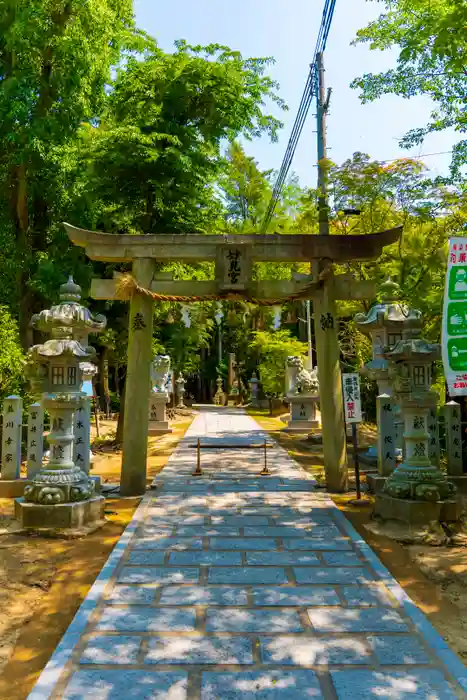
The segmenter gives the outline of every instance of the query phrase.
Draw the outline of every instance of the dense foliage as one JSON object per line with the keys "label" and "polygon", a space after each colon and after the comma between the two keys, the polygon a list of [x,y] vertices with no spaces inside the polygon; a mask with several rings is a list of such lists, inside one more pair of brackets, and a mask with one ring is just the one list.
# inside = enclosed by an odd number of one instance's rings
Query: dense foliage
{"label": "dense foliage", "polygon": [[[358,32],[357,42],[369,43],[373,50],[384,50],[395,47],[399,50],[396,68],[379,74],[369,73],[355,80],[354,87],[360,87],[363,101],[372,101],[385,94],[394,94],[409,98],[415,95],[427,95],[438,105],[427,125],[421,125],[407,134],[403,140],[406,145],[419,144],[428,133],[453,128],[460,134],[467,134],[467,119],[465,109],[467,94],[467,3],[461,0],[372,0],[383,4],[385,11],[365,28]],[[462,139],[454,146],[453,159],[453,171],[458,174],[460,166],[467,163],[467,139]]]}
{"label": "dense foliage", "polygon": [[[267,75],[271,59],[246,58],[224,46],[193,47],[179,41],[172,52],[163,52],[154,41],[134,26],[132,0],[6,0],[0,4],[0,252],[1,396],[21,389],[23,351],[35,340],[28,326],[31,314],[57,301],[58,287],[71,272],[87,293],[91,276],[110,277],[127,266],[89,262],[81,250],[70,245],[62,226],[64,220],[100,231],[142,233],[259,233],[276,175],[262,169],[242,145],[262,134],[276,140],[281,121],[265,107],[272,104],[276,115],[285,108],[276,85]],[[403,298],[426,313],[426,334],[439,340],[447,238],[465,229],[467,220],[466,192],[461,180],[448,184],[431,179],[420,162],[403,159],[386,165],[358,152],[344,164],[328,163],[332,230],[333,235],[366,234],[403,223],[404,237],[400,244],[387,249],[378,262],[350,265],[338,271],[381,283],[388,275],[398,278]],[[235,352],[241,384],[245,387],[254,370],[259,371],[266,396],[281,394],[285,356],[306,352],[305,305],[291,302],[280,311],[282,325],[278,329],[277,310],[224,301],[221,320],[216,303],[192,304],[189,309],[175,304],[155,304],[154,351],[171,354],[174,369],[188,377],[188,392],[205,401],[214,394],[216,373],[225,375],[227,353]],[[428,131],[454,125],[461,133],[465,126],[465,48],[461,32],[451,32],[452,23],[467,24],[463,3],[415,0],[388,0],[380,19],[359,33],[358,41],[370,41],[373,48],[401,47],[397,68],[382,76],[367,75],[356,81],[365,100],[375,99],[386,92],[430,94],[440,106],[431,124],[406,137],[412,142]],[[102,406],[117,408],[125,384],[128,307],[119,301],[95,304],[108,318],[108,331],[97,341],[101,374],[99,389]],[[293,175],[284,188],[269,230],[284,233],[317,233],[317,191],[303,188]],[[370,357],[370,342],[357,333],[351,319],[363,304],[340,304],[342,361],[347,369],[357,367]],[[165,267],[178,279],[204,280],[214,276],[211,263],[194,266],[175,263]],[[292,272],[308,272],[307,266],[260,264],[253,269],[256,278],[290,279]],[[461,163],[463,149],[459,145],[454,157]]]}

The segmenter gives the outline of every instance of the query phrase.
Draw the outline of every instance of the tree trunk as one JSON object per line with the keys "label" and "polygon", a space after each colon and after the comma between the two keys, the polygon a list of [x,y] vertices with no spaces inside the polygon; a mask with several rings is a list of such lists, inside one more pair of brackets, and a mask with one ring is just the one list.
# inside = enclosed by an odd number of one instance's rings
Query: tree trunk
{"label": "tree trunk", "polygon": [[107,421],[110,417],[110,402],[109,379],[108,347],[103,347],[101,352],[100,359],[101,394],[101,399],[103,399],[104,404],[101,409],[104,410]]}
{"label": "tree trunk", "polygon": [[123,380],[123,386],[121,390],[120,408],[118,420],[115,440],[116,444],[122,444],[123,440],[123,434],[124,416],[125,398],[126,380],[126,376]]}
{"label": "tree trunk", "polygon": [[25,350],[32,345],[32,331],[30,327],[31,313],[31,294],[27,287],[30,267],[27,263],[29,223],[27,173],[25,164],[23,163],[15,167],[14,178],[14,218],[16,233],[16,263],[17,267],[16,274],[17,291],[19,298],[19,328],[21,345]]}

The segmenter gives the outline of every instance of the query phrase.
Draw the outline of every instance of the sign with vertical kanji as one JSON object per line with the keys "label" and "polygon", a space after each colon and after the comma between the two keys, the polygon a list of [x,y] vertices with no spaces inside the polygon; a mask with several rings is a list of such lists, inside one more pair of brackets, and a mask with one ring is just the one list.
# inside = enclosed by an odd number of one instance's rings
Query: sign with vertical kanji
{"label": "sign with vertical kanji", "polygon": [[347,373],[342,375],[342,382],[344,402],[345,423],[357,423],[362,421],[360,386],[359,375],[356,373]]}
{"label": "sign with vertical kanji", "polygon": [[467,395],[467,238],[451,238],[449,242],[449,248],[445,286],[442,332],[442,349],[444,370],[450,396]]}

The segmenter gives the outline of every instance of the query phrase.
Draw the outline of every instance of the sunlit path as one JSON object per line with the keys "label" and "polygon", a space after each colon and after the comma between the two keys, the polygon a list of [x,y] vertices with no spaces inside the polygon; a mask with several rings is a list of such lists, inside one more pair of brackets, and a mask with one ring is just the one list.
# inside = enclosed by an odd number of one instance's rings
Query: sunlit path
{"label": "sunlit path", "polygon": [[[314,490],[314,481],[276,444],[267,451],[271,476],[258,476],[263,466],[262,450],[241,450],[241,445],[269,440],[253,419],[235,409],[201,412],[159,477],[154,491],[147,495],[29,698],[33,699],[100,700],[286,700],[375,698],[441,700],[466,696],[467,671],[325,494]],[[196,464],[196,438],[239,445],[238,449],[202,451],[202,477],[191,477]]]}

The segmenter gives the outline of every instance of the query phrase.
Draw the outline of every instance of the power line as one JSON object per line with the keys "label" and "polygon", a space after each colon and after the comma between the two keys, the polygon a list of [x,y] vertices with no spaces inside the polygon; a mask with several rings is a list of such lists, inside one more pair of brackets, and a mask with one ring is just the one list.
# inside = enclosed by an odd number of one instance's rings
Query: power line
{"label": "power line", "polygon": [[[450,155],[454,153],[454,149],[447,151],[431,153],[417,155],[405,156],[402,155],[398,157],[390,159],[382,160],[371,160],[366,164],[370,165],[373,163],[377,163],[381,165],[387,164],[399,161],[408,160],[422,160],[420,159],[431,157],[443,155]],[[333,170],[344,170],[346,166],[333,166]]]}
{"label": "power line", "polygon": [[314,53],[306,83],[292,131],[280,169],[274,186],[273,191],[261,229],[262,233],[266,232],[275,210],[291,165],[299,141],[306,121],[313,98],[317,95],[317,58],[319,53],[323,53],[326,47],[336,4],[336,0],[325,0],[322,18]]}

